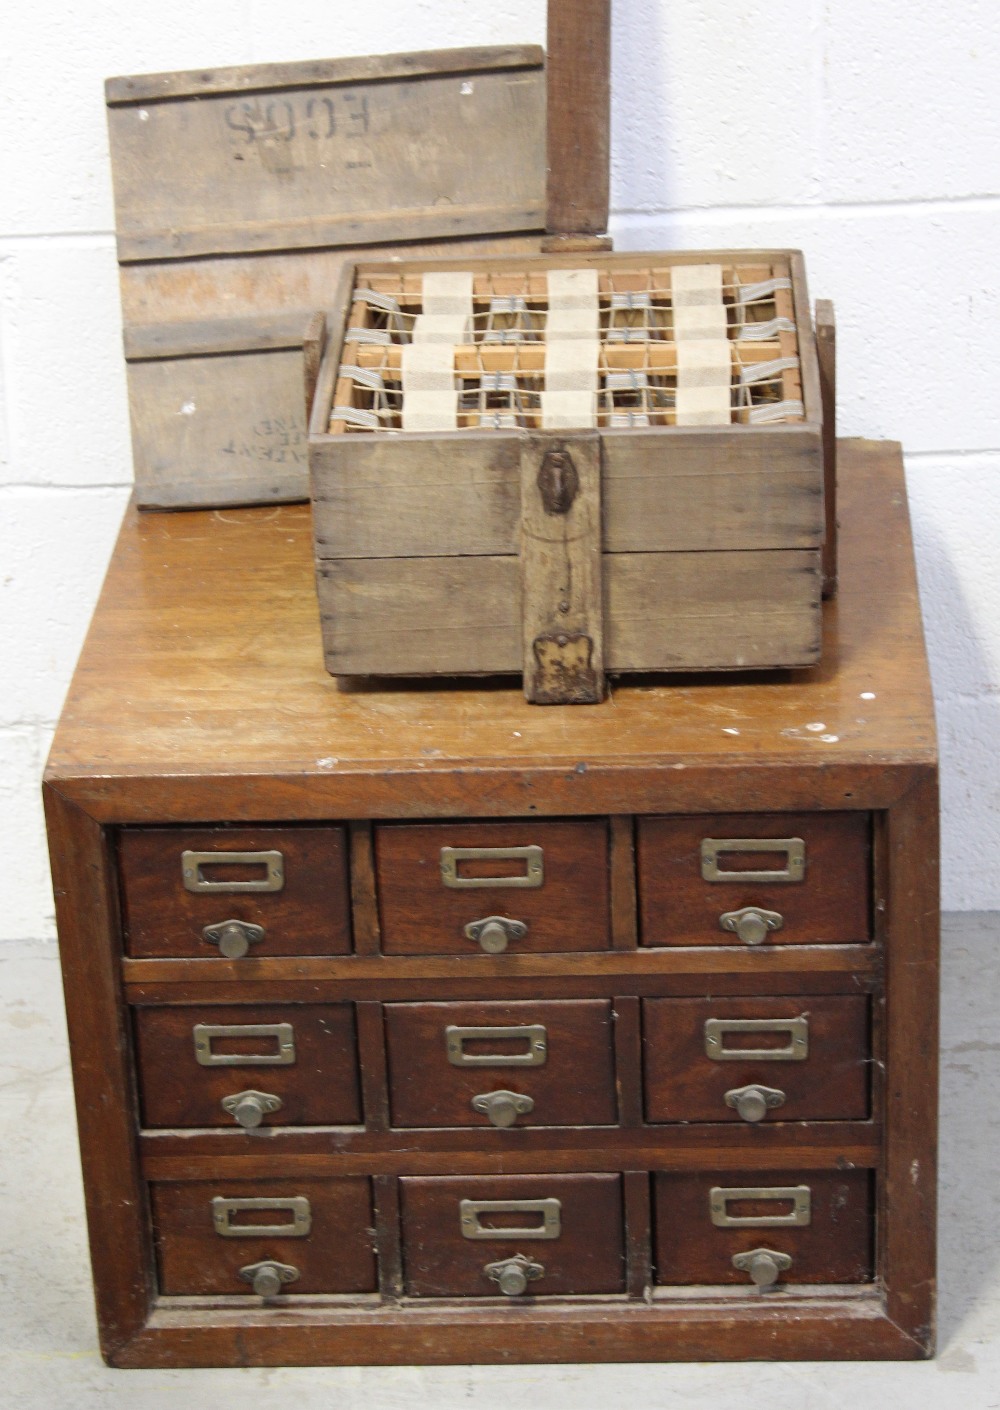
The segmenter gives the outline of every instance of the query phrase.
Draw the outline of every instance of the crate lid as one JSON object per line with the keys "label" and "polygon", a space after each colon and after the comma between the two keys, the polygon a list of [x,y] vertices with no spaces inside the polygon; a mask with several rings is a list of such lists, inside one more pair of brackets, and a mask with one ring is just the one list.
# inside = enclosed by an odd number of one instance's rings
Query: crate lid
{"label": "crate lid", "polygon": [[126,261],[311,248],[545,229],[546,207],[544,54],[536,45],[258,66],[110,79],[106,86],[120,260]]}
{"label": "crate lid", "polygon": [[534,248],[547,235],[604,231],[607,217],[609,0],[549,0],[549,57],[536,45],[500,46],[110,78],[106,87],[134,457],[139,503],[162,508],[302,499],[308,492],[301,386],[301,346],[311,312],[330,303],[343,262],[377,246],[383,256],[419,248],[437,253]]}

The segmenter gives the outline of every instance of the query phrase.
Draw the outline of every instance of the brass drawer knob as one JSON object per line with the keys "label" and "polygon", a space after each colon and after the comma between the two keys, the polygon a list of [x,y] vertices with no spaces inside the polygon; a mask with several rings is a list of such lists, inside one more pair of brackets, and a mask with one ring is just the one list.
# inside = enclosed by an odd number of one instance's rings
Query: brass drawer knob
{"label": "brass drawer knob", "polygon": [[284,1286],[299,1279],[300,1275],[299,1270],[293,1266],[270,1260],[242,1267],[239,1271],[240,1278],[252,1284],[253,1293],[264,1298],[271,1298],[279,1294]]}
{"label": "brass drawer knob", "polygon": [[742,1120],[751,1123],[761,1122],[769,1110],[782,1106],[786,1099],[786,1094],[779,1089],[772,1089],[755,1083],[741,1088],[731,1089],[724,1094],[725,1105],[735,1109]]}
{"label": "brass drawer knob", "polygon": [[260,943],[265,938],[265,927],[232,919],[206,926],[202,929],[202,937],[208,943],[217,945],[222,956],[228,959],[235,959],[245,957],[251,944]]}
{"label": "brass drawer knob", "polygon": [[529,1283],[544,1276],[544,1267],[519,1254],[510,1258],[485,1265],[484,1274],[492,1281],[496,1282],[504,1295],[510,1297],[519,1296],[526,1291]]}
{"label": "brass drawer knob", "polygon": [[783,916],[779,913],[755,907],[745,907],[739,910],[721,913],[719,920],[720,928],[735,933],[741,942],[754,946],[763,943],[772,931],[780,930],[783,926]]}
{"label": "brass drawer knob", "polygon": [[480,948],[487,954],[498,954],[505,951],[510,941],[522,939],[527,933],[528,928],[526,923],[499,916],[490,916],[467,924],[463,930],[468,939],[479,944]]}
{"label": "brass drawer knob", "polygon": [[533,1098],[507,1090],[498,1090],[474,1096],[470,1102],[473,1110],[488,1117],[493,1126],[500,1128],[508,1128],[514,1125],[519,1115],[529,1114],[534,1108]]}
{"label": "brass drawer knob", "polygon": [[282,1105],[281,1099],[275,1095],[254,1090],[245,1090],[223,1098],[221,1104],[227,1114],[232,1115],[238,1124],[245,1129],[253,1129],[259,1126],[265,1116],[279,1110]]}
{"label": "brass drawer knob", "polygon": [[770,1287],[777,1283],[781,1274],[791,1266],[792,1260],[789,1255],[766,1248],[759,1248],[733,1256],[732,1263],[737,1270],[748,1273],[753,1283],[760,1289]]}

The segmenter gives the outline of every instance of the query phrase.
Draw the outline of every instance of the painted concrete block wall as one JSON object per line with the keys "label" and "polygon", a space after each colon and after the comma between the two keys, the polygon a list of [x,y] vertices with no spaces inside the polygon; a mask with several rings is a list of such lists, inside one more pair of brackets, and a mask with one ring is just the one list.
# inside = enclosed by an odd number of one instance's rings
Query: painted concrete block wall
{"label": "painted concrete block wall", "polygon": [[[1000,110],[995,95],[1000,62],[1000,7],[978,0],[956,7],[898,0],[744,0],[615,0],[612,231],[620,249],[795,244],[806,251],[813,293],[835,299],[840,327],[840,423],[842,432],[904,441],[942,740],[945,905],[955,910],[1000,907],[1000,808],[994,752],[1000,718],[1000,401],[993,334],[1000,321]],[[6,860],[0,939],[49,937],[53,930],[38,799],[39,773],[128,493],[131,475],[102,82],[115,74],[544,38],[544,0],[410,0],[372,10],[351,0],[213,0],[96,0],[61,6],[45,1],[8,12],[0,71],[0,647],[0,847]]]}

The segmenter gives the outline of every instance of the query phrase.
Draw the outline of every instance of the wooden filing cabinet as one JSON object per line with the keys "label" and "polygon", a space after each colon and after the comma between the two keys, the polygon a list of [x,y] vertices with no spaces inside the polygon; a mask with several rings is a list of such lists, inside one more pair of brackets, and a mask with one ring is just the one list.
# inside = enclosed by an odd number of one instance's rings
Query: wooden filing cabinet
{"label": "wooden filing cabinet", "polygon": [[302,507],[127,518],[51,754],[46,793],[102,1348],[116,1366],[924,1356],[933,1345],[937,858],[935,734],[897,447],[849,442],[842,446],[842,594],[825,608],[824,664],[801,674],[633,682],[600,706],[536,708],[508,687],[338,686],[324,675],[311,577],[309,512]]}

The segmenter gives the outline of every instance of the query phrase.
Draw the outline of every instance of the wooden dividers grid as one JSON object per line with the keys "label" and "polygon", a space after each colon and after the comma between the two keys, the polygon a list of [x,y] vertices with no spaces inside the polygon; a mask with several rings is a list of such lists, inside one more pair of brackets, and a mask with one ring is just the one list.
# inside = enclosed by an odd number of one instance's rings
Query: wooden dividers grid
{"label": "wooden dividers grid", "polygon": [[[472,339],[453,347],[458,429],[538,429],[541,425],[545,379],[548,270],[505,268],[474,272],[472,279]],[[676,425],[677,361],[670,264],[658,261],[646,267],[607,267],[598,271],[599,359],[596,425],[602,428]],[[329,425],[331,434],[399,431],[403,425],[402,359],[423,310],[423,271],[372,272],[357,270]],[[732,354],[731,423],[796,422],[804,420],[793,294],[787,264],[775,262],[722,267],[722,293]]]}

